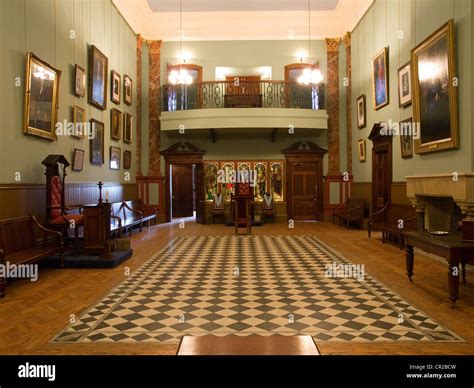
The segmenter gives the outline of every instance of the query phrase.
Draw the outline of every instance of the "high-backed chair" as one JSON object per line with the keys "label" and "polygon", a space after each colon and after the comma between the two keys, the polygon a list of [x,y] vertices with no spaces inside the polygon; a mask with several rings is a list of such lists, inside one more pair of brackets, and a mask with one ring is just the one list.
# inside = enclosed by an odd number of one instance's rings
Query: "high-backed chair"
{"label": "high-backed chair", "polygon": [[74,237],[74,245],[77,252],[79,229],[83,224],[83,215],[80,207],[70,208],[66,207],[65,202],[65,186],[66,168],[70,165],[66,158],[62,155],[48,155],[41,163],[46,166],[46,224],[49,228],[53,228],[61,231],[63,237],[67,239],[69,237],[69,230],[73,231]]}
{"label": "high-backed chair", "polygon": [[218,217],[224,218],[223,219],[224,224],[225,222],[224,201],[223,196],[221,193],[217,193],[214,195],[213,202],[213,208],[211,213],[213,219],[213,223],[215,223],[215,218]]}
{"label": "high-backed chair", "polygon": [[264,221],[268,218],[271,218],[273,223],[275,222],[276,212],[274,206],[274,197],[268,192],[264,194],[263,199],[262,217]]}

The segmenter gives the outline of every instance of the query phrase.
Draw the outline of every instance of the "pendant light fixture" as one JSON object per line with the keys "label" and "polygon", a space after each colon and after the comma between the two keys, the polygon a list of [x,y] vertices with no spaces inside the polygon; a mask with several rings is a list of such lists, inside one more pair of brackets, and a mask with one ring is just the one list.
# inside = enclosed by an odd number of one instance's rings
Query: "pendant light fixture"
{"label": "pendant light fixture", "polygon": [[[172,70],[169,75],[168,80],[170,84],[188,85],[193,83],[193,79],[192,77],[185,68],[181,68],[181,65],[179,65],[179,70]],[[179,4],[180,8],[180,25],[179,36],[180,42],[179,40],[180,61],[184,62],[182,54],[182,37],[183,33],[182,26],[182,0],[180,0]]]}
{"label": "pendant light fixture", "polygon": [[[311,67],[303,69],[303,73],[297,80],[298,83],[307,85],[312,84],[318,84],[322,82],[323,78],[321,71],[318,69],[314,69]],[[311,3],[310,5],[311,0],[308,0],[308,58],[312,57],[310,54],[311,44]]]}

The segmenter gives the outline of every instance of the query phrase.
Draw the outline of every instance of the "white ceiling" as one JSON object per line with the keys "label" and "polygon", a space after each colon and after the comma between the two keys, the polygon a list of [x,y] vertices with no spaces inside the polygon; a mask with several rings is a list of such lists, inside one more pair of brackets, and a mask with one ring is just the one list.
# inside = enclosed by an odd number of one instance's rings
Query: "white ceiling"
{"label": "white ceiling", "polygon": [[[182,0],[182,30],[183,41],[232,40],[269,40],[308,39],[308,0]],[[179,41],[180,27],[179,0],[112,0],[134,31],[145,39],[171,41]],[[311,0],[311,39],[319,39],[341,37],[348,31],[352,30],[375,0]]]}

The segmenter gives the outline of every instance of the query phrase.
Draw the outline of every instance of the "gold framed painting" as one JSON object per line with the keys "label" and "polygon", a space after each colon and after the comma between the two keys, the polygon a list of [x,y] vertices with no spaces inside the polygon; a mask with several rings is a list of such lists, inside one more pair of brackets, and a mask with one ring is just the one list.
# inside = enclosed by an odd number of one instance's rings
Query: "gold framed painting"
{"label": "gold framed painting", "polygon": [[24,99],[24,115],[23,130],[24,134],[36,136],[48,140],[57,140],[56,130],[57,115],[59,103],[59,88],[61,71],[53,67],[29,51],[27,55],[25,92]]}
{"label": "gold framed painting", "polygon": [[112,146],[110,147],[109,156],[109,168],[112,170],[118,170],[120,169],[121,155],[121,149],[118,147]]}
{"label": "gold framed painting", "polygon": [[357,98],[357,125],[359,129],[366,127],[366,96],[367,95],[363,94]]}
{"label": "gold framed painting", "polygon": [[411,70],[411,66],[410,61],[398,69],[398,86],[399,106],[400,108],[408,106],[412,104],[412,93]]}
{"label": "gold framed painting", "polygon": [[373,57],[372,62],[372,79],[373,99],[374,109],[377,110],[389,104],[389,80],[388,73],[389,75],[388,66],[388,49],[389,48],[385,47]]}
{"label": "gold framed painting", "polygon": [[358,142],[358,153],[359,161],[361,162],[365,162],[366,160],[366,143],[365,139],[359,139]]}
{"label": "gold framed painting", "polygon": [[111,101],[115,103],[116,104],[120,104],[120,96],[121,78],[120,74],[115,71],[116,70],[111,70],[111,92],[110,90],[111,97]]}
{"label": "gold framed painting", "polygon": [[107,89],[108,67],[108,58],[95,46],[91,44],[89,54],[89,84],[88,82],[89,90],[89,103],[98,108],[104,111],[107,107]]}
{"label": "gold framed painting", "polygon": [[112,107],[111,112],[111,120],[110,135],[111,139],[115,140],[119,140],[121,139],[122,119],[122,112]]}
{"label": "gold framed painting", "polygon": [[412,158],[413,156],[413,129],[412,117],[407,119],[400,122],[400,137],[401,151],[401,155],[403,159]]}
{"label": "gold framed painting", "polygon": [[124,77],[124,103],[128,105],[131,105],[132,103],[132,80],[129,76],[125,74]]}
{"label": "gold framed painting", "polygon": [[74,89],[74,94],[79,97],[84,97],[85,95],[86,79],[86,74],[85,69],[81,66],[75,63]]}
{"label": "gold framed painting", "polygon": [[419,123],[420,129],[420,135],[415,142],[415,153],[421,154],[436,151],[459,148],[459,138],[456,73],[455,50],[455,32],[454,21],[451,19],[412,50],[413,108],[414,123]]}
{"label": "gold framed painting", "polygon": [[87,124],[86,121],[86,113],[84,109],[80,107],[75,105],[74,107],[73,105],[73,131],[71,135],[72,136],[79,139],[85,137],[86,133]]}
{"label": "gold framed painting", "polygon": [[123,120],[123,142],[126,143],[130,144],[132,141],[132,115],[124,111],[123,115],[124,119]]}
{"label": "gold framed painting", "polygon": [[94,119],[90,120],[93,135],[90,140],[90,163],[96,165],[104,165],[104,123]]}
{"label": "gold framed painting", "polygon": [[125,150],[123,154],[123,168],[126,170],[130,169],[132,164],[132,152],[128,150]]}

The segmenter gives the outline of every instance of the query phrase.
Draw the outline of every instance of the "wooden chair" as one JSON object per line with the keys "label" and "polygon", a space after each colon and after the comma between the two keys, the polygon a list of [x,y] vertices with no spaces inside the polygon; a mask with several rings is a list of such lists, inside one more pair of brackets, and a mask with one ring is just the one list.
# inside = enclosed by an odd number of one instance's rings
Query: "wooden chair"
{"label": "wooden chair", "polygon": [[223,195],[220,193],[218,193],[214,195],[213,202],[213,206],[212,213],[213,223],[216,223],[215,220],[216,217],[222,217],[223,219],[223,223],[225,223],[225,219],[224,204]]}
{"label": "wooden chair", "polygon": [[262,217],[264,221],[268,218],[271,218],[273,223],[275,223],[276,212],[274,206],[274,200],[273,196],[269,193],[265,193],[263,197]]}

